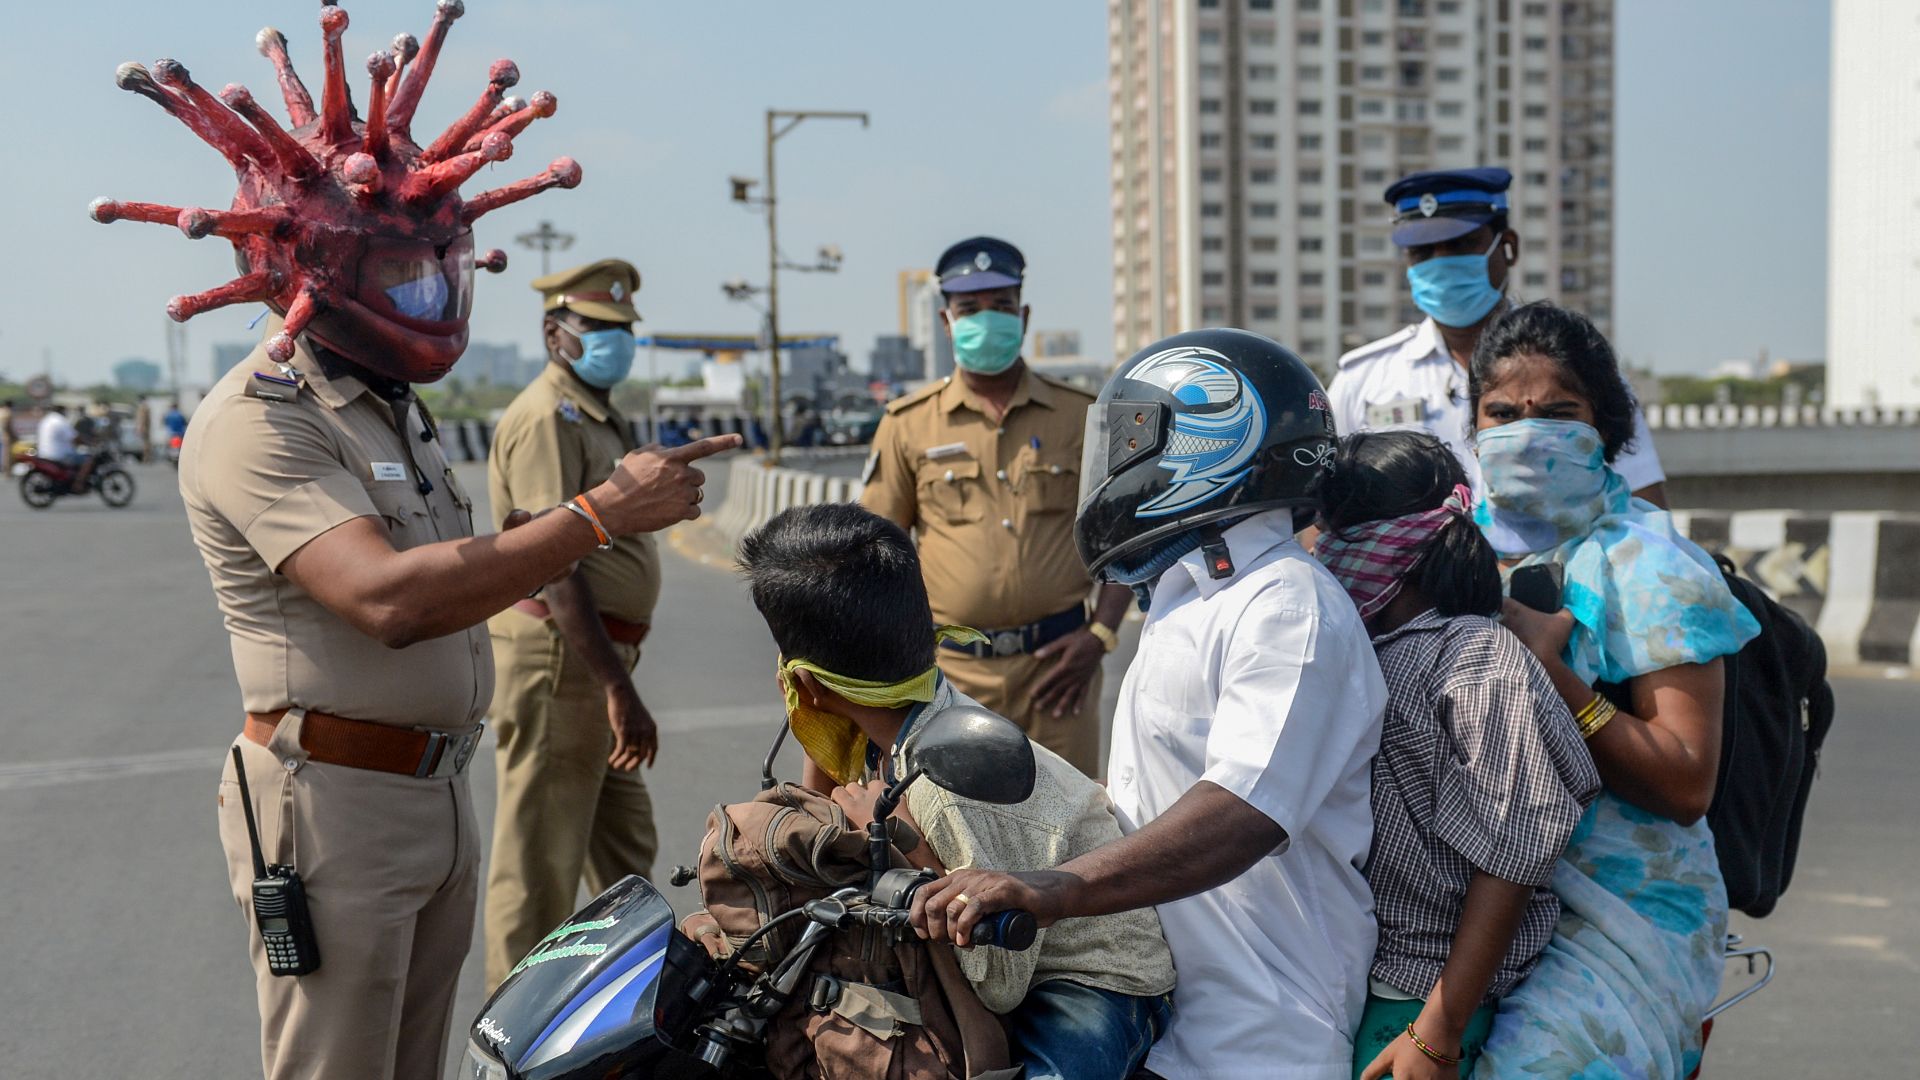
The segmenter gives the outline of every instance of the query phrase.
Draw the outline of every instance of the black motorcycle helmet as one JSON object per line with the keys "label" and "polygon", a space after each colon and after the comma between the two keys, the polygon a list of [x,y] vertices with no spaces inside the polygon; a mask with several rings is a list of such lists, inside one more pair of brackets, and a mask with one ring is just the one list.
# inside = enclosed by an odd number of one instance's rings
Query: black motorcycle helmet
{"label": "black motorcycle helmet", "polygon": [[1108,581],[1114,563],[1137,563],[1201,526],[1225,524],[1267,509],[1311,506],[1318,480],[1330,470],[1337,439],[1330,403],[1318,378],[1293,352],[1264,336],[1237,329],[1206,329],[1175,335],[1143,349],[1118,368],[1090,407],[1081,468],[1082,495],[1075,524],[1075,543],[1092,576]]}

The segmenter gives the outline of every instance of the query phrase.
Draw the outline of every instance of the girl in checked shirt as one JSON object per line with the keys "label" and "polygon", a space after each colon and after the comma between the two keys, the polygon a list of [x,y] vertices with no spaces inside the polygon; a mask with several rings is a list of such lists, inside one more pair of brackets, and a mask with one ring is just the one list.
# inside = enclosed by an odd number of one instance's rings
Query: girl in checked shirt
{"label": "girl in checked shirt", "polygon": [[1372,767],[1374,838],[1366,873],[1374,894],[1379,937],[1363,1020],[1355,1038],[1355,1078],[1408,1080],[1469,1075],[1500,999],[1529,974],[1552,935],[1560,904],[1546,885],[1575,826],[1600,789],[1600,781],[1568,709],[1540,665],[1520,642],[1493,620],[1503,600],[1496,555],[1470,517],[1472,505],[1463,470],[1446,446],[1425,432],[1392,431],[1347,437],[1321,495],[1321,536],[1314,552],[1349,592],[1366,623],[1390,694],[1379,753]]}

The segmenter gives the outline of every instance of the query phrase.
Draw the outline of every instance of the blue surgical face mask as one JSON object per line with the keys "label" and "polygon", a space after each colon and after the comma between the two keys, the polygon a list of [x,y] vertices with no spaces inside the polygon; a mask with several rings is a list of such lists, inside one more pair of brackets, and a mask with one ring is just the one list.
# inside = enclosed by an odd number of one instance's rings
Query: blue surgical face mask
{"label": "blue surgical face mask", "polygon": [[1476,255],[1438,256],[1407,267],[1407,276],[1415,304],[1439,324],[1455,328],[1473,326],[1488,314],[1502,298],[1504,292],[1491,283],[1489,258],[1503,240],[1498,236],[1484,254]]}
{"label": "blue surgical face mask", "polygon": [[1006,371],[1018,359],[1024,335],[1024,323],[1020,316],[996,310],[987,310],[951,319],[952,337],[956,364],[966,370],[985,375],[993,375]]}
{"label": "blue surgical face mask", "polygon": [[609,389],[626,379],[633,365],[636,349],[635,335],[629,329],[618,328],[581,332],[561,321],[560,326],[576,336],[582,345],[582,356],[570,362],[574,372],[583,382],[600,389]]}
{"label": "blue surgical face mask", "polygon": [[442,320],[449,295],[448,283],[442,274],[430,274],[402,284],[390,287],[384,291],[396,310],[405,317],[429,321]]}
{"label": "blue surgical face mask", "polygon": [[1482,478],[1482,493],[1474,517],[1498,553],[1509,556],[1549,550],[1590,531],[1600,514],[1623,508],[1624,483],[1606,465],[1603,439],[1595,427],[1580,421],[1528,419],[1478,431],[1474,441]]}

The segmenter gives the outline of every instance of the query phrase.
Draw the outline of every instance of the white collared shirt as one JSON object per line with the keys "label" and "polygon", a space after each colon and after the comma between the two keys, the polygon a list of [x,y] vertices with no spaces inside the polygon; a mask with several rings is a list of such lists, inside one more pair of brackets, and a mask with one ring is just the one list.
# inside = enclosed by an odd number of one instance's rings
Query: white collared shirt
{"label": "white collared shirt", "polygon": [[36,435],[35,454],[43,459],[63,461],[74,456],[76,448],[76,430],[68,419],[60,413],[49,410],[39,423]]}
{"label": "white collared shirt", "polygon": [[[1339,435],[1399,428],[1425,430],[1445,442],[1461,462],[1476,491],[1480,485],[1478,464],[1470,440],[1472,416],[1467,373],[1448,353],[1436,323],[1430,318],[1343,355],[1329,391]],[[1665,480],[1665,475],[1642,411],[1635,409],[1633,444],[1620,452],[1612,466],[1635,492]]]}
{"label": "white collared shirt", "polygon": [[1147,1061],[1147,1068],[1169,1078],[1348,1080],[1352,1070],[1352,1035],[1361,1017],[1376,937],[1371,893],[1362,871],[1371,843],[1370,770],[1379,742],[1387,693],[1370,641],[1352,602],[1335,579],[1293,540],[1289,511],[1260,513],[1224,533],[1237,573],[1222,582],[1211,579],[1199,552],[1191,553],[1159,577],[1138,652],[1122,687],[1113,729],[1109,790],[1124,830],[1130,831],[1161,815],[1200,780],[1219,785],[1282,826],[1290,842],[1223,886],[1157,908],[1178,971],[1174,1021]]}

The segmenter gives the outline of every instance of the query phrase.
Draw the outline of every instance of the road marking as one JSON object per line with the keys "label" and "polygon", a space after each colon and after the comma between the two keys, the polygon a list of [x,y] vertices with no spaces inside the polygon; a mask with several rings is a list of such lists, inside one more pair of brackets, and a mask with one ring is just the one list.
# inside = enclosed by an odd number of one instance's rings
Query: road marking
{"label": "road marking", "polygon": [[[19,763],[0,763],[0,792],[89,781],[204,770],[211,779],[219,772],[226,748],[206,747],[141,754]],[[767,676],[768,704],[751,706],[724,706],[660,711],[655,719],[662,732],[710,731],[729,728],[764,728],[770,737],[783,713],[771,675]]]}
{"label": "road marking", "polygon": [[1884,950],[1888,944],[1889,940],[1885,935],[1838,935],[1827,937],[1826,942],[1831,945],[1872,950]]}
{"label": "road marking", "polygon": [[1828,892],[1811,893],[1811,898],[1841,905],[1875,909],[1886,909],[1892,906],[1891,898],[1859,894]]}
{"label": "road marking", "polygon": [[211,776],[220,768],[221,750],[212,748],[196,748],[135,755],[123,755],[32,763],[0,764],[0,791],[62,784],[81,781],[167,773],[203,769]]}

